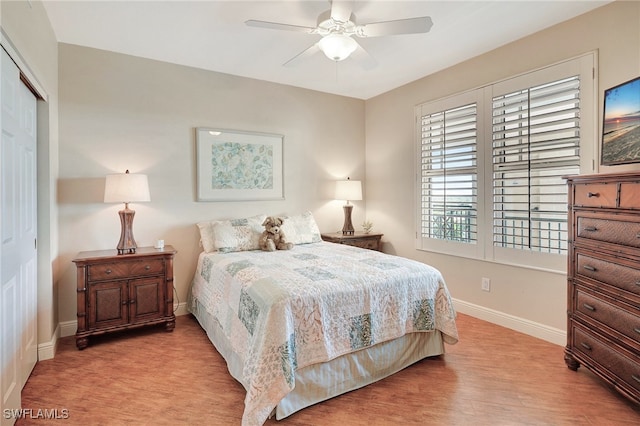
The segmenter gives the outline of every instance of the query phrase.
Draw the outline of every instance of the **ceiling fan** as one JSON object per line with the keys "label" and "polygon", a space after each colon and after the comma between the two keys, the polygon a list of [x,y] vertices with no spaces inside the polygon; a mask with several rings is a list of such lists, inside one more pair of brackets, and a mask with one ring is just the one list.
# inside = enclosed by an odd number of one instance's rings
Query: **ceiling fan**
{"label": "ceiling fan", "polygon": [[312,27],[255,20],[248,20],[244,22],[247,26],[300,32],[310,34],[317,34],[323,37],[315,44],[286,62],[283,66],[291,66],[303,59],[312,55],[320,50],[330,59],[337,62],[345,59],[355,52],[368,59],[362,63],[365,68],[369,68],[375,66],[375,62],[353,37],[365,38],[392,35],[426,33],[431,29],[433,22],[429,16],[370,23],[358,25],[352,12],[353,0],[331,0],[331,9],[321,14],[318,18],[316,27]]}

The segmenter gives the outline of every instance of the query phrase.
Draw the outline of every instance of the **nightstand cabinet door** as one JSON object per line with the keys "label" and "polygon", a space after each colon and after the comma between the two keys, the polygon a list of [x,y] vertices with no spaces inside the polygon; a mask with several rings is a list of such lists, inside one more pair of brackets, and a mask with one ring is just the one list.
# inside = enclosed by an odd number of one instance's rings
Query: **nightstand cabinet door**
{"label": "nightstand cabinet door", "polygon": [[160,318],[163,314],[164,289],[162,283],[161,277],[148,278],[132,280],[129,284],[130,289],[129,312],[131,322],[137,322],[142,320]]}
{"label": "nightstand cabinet door", "polygon": [[88,290],[89,294],[88,309],[88,315],[89,329],[97,329],[122,325],[128,323],[128,300],[129,302],[127,283],[126,281],[109,281],[105,282],[90,284]]}

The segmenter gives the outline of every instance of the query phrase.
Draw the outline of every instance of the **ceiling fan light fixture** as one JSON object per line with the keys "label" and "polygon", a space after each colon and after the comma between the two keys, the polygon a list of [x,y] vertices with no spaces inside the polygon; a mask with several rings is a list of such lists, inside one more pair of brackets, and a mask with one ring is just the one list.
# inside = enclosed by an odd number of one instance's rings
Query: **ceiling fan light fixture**
{"label": "ceiling fan light fixture", "polygon": [[318,43],[319,47],[328,58],[337,62],[346,59],[349,55],[355,51],[358,45],[356,41],[346,34],[334,33],[323,37]]}

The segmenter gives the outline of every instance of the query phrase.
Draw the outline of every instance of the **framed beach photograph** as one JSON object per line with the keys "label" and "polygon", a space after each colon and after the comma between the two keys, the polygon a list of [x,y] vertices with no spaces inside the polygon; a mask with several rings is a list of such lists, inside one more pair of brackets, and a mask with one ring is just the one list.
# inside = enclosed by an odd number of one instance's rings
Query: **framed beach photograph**
{"label": "framed beach photograph", "polygon": [[640,77],[605,90],[604,95],[601,165],[615,165],[640,162]]}
{"label": "framed beach photograph", "polygon": [[275,200],[284,198],[283,171],[283,136],[279,135],[222,129],[206,128],[196,128],[197,201],[237,201],[260,200]]}

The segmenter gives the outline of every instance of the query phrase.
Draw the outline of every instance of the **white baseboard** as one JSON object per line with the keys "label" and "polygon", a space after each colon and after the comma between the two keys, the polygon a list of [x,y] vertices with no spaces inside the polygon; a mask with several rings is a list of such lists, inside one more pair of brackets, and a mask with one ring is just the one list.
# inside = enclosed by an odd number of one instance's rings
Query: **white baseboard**
{"label": "white baseboard", "polygon": [[54,358],[57,347],[57,342],[60,336],[60,332],[61,328],[59,324],[56,328],[50,341],[43,343],[39,343],[37,348],[38,356],[38,361],[41,361]]}
{"label": "white baseboard", "polygon": [[551,327],[545,325],[481,306],[473,304],[457,299],[452,299],[456,311],[526,334],[562,346],[566,346],[567,333],[563,330]]}
{"label": "white baseboard", "polygon": [[61,322],[60,321],[59,326],[61,333],[60,337],[66,337],[75,335],[75,334],[77,330],[77,320]]}
{"label": "white baseboard", "polygon": [[178,316],[186,315],[190,314],[190,313],[187,308],[187,304],[186,302],[182,302],[177,305],[178,306],[174,308],[175,312],[175,315]]}
{"label": "white baseboard", "polygon": [[[71,321],[59,322],[58,328],[60,331],[60,337],[66,337],[75,335],[77,328],[77,320]],[[186,315],[189,314],[186,302],[183,302],[174,307],[176,316]]]}

